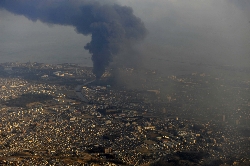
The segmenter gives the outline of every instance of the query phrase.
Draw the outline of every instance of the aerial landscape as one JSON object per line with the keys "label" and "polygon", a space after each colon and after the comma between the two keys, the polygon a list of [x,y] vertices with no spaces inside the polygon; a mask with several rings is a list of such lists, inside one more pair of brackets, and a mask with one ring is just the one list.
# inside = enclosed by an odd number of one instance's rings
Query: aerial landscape
{"label": "aerial landscape", "polygon": [[141,166],[182,165],[191,166],[250,165],[250,14],[249,10],[250,4],[247,0],[238,1],[228,0],[189,0],[101,0],[0,0],[0,156],[0,165],[77,165],[96,166],[134,165]]}

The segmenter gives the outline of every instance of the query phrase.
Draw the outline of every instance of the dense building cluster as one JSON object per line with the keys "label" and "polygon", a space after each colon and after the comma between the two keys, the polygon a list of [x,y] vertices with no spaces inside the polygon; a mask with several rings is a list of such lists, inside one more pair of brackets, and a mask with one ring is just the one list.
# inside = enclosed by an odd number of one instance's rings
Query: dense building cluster
{"label": "dense building cluster", "polygon": [[[189,116],[193,113],[189,110],[197,105],[198,97],[191,92],[195,85],[201,85],[203,81],[207,81],[204,75],[199,75],[198,79],[194,76],[187,78],[178,78],[174,76],[167,78],[171,81],[176,81],[179,88],[174,94],[168,94],[164,104],[157,90],[137,90],[115,89],[109,85],[103,86],[91,84],[91,77],[79,77],[79,70],[73,69],[69,71],[71,79],[81,79],[80,84],[73,86],[58,84],[55,80],[61,83],[62,76],[56,76],[52,73],[41,72],[38,66],[41,80],[27,80],[21,77],[0,77],[0,94],[1,98],[0,113],[0,159],[3,164],[34,165],[90,165],[94,163],[102,165],[140,165],[152,163],[167,155],[178,152],[202,152],[205,156],[194,162],[200,165],[207,164],[214,160],[220,160],[225,163],[238,165],[249,161],[250,142],[247,125],[250,125],[238,116],[249,120],[249,114],[246,110],[249,106],[247,102],[237,105],[237,112],[229,115],[221,112],[209,119],[205,113],[203,119],[199,119]],[[216,106],[195,108],[197,109],[205,108],[209,110]],[[45,84],[43,75],[48,74],[48,78]],[[188,99],[189,103],[184,100],[184,94]],[[16,72],[8,69],[9,74]],[[184,101],[186,107],[181,106]],[[196,93],[203,94],[200,90]],[[242,96],[242,101],[247,100]],[[35,70],[31,68],[25,71]],[[195,82],[194,78],[200,82]],[[239,93],[242,88],[238,88]]]}

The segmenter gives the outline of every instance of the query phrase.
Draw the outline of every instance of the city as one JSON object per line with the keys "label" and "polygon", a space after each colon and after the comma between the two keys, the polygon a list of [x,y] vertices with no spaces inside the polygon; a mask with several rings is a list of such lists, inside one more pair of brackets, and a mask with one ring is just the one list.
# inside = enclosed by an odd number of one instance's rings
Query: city
{"label": "city", "polygon": [[203,1],[191,0],[135,0],[0,0],[0,146],[0,165],[41,166],[201,166],[250,166],[250,46],[250,0],[215,0]]}
{"label": "city", "polygon": [[[226,76],[227,68],[215,76],[208,73],[191,73],[187,75],[180,75],[160,76],[154,71],[147,71],[148,80],[143,80],[140,88],[129,89],[124,86],[117,86],[106,80],[111,74],[107,69],[100,81],[96,81],[91,67],[83,67],[76,64],[62,64],[54,65],[33,62],[21,63],[4,63],[0,64],[1,127],[0,132],[0,164],[27,165],[159,165],[163,163],[185,165],[218,165],[222,164],[233,165],[250,165],[250,137],[249,90],[250,80],[243,76],[247,73],[241,70],[233,71],[239,75],[237,80]],[[123,69],[130,74],[137,73],[130,69]],[[161,82],[165,88],[159,88],[155,84]],[[220,96],[215,95],[214,88]],[[172,85],[170,90],[166,87]]]}

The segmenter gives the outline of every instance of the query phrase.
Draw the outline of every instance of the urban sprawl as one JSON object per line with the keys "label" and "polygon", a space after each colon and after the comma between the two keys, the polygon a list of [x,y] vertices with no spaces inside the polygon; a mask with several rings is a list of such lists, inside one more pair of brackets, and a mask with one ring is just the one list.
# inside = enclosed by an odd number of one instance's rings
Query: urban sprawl
{"label": "urban sprawl", "polygon": [[[154,71],[149,71],[145,73],[147,79],[143,79],[141,89],[130,89],[123,87],[116,87],[111,84],[95,80],[91,67],[83,67],[76,64],[63,64],[57,65],[27,62],[29,63],[0,63],[0,161],[1,165],[153,165],[162,162],[174,163],[186,165],[222,165],[248,165],[250,157],[250,116],[249,112],[250,106],[249,89],[250,79],[227,79],[222,72],[214,77],[208,73],[193,73],[177,76],[173,75],[164,77],[160,76]],[[154,82],[165,84],[165,89],[156,87]],[[111,73],[107,70],[102,79],[110,77]],[[130,75],[135,70],[125,68]]]}

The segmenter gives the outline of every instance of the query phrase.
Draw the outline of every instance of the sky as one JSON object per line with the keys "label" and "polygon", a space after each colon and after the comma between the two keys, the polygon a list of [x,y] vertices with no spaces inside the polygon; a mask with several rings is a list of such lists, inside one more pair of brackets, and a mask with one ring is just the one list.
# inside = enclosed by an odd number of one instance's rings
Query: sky
{"label": "sky", "polygon": [[[124,5],[132,7],[135,15],[143,21],[147,29],[148,33],[144,41],[141,41],[135,46],[136,52],[140,58],[137,65],[149,66],[157,69],[167,67],[178,68],[184,71],[187,66],[191,67],[196,64],[209,65],[224,65],[250,67],[250,14],[249,10],[250,6],[250,1],[246,0],[148,0],[116,0],[120,5]],[[0,57],[1,62],[25,62],[29,61],[33,62],[54,63],[79,63],[90,66],[92,65],[91,56],[83,47],[90,41],[91,37],[76,33],[73,27],[47,24],[37,21],[33,22],[22,16],[13,14],[4,10],[0,10]]]}

